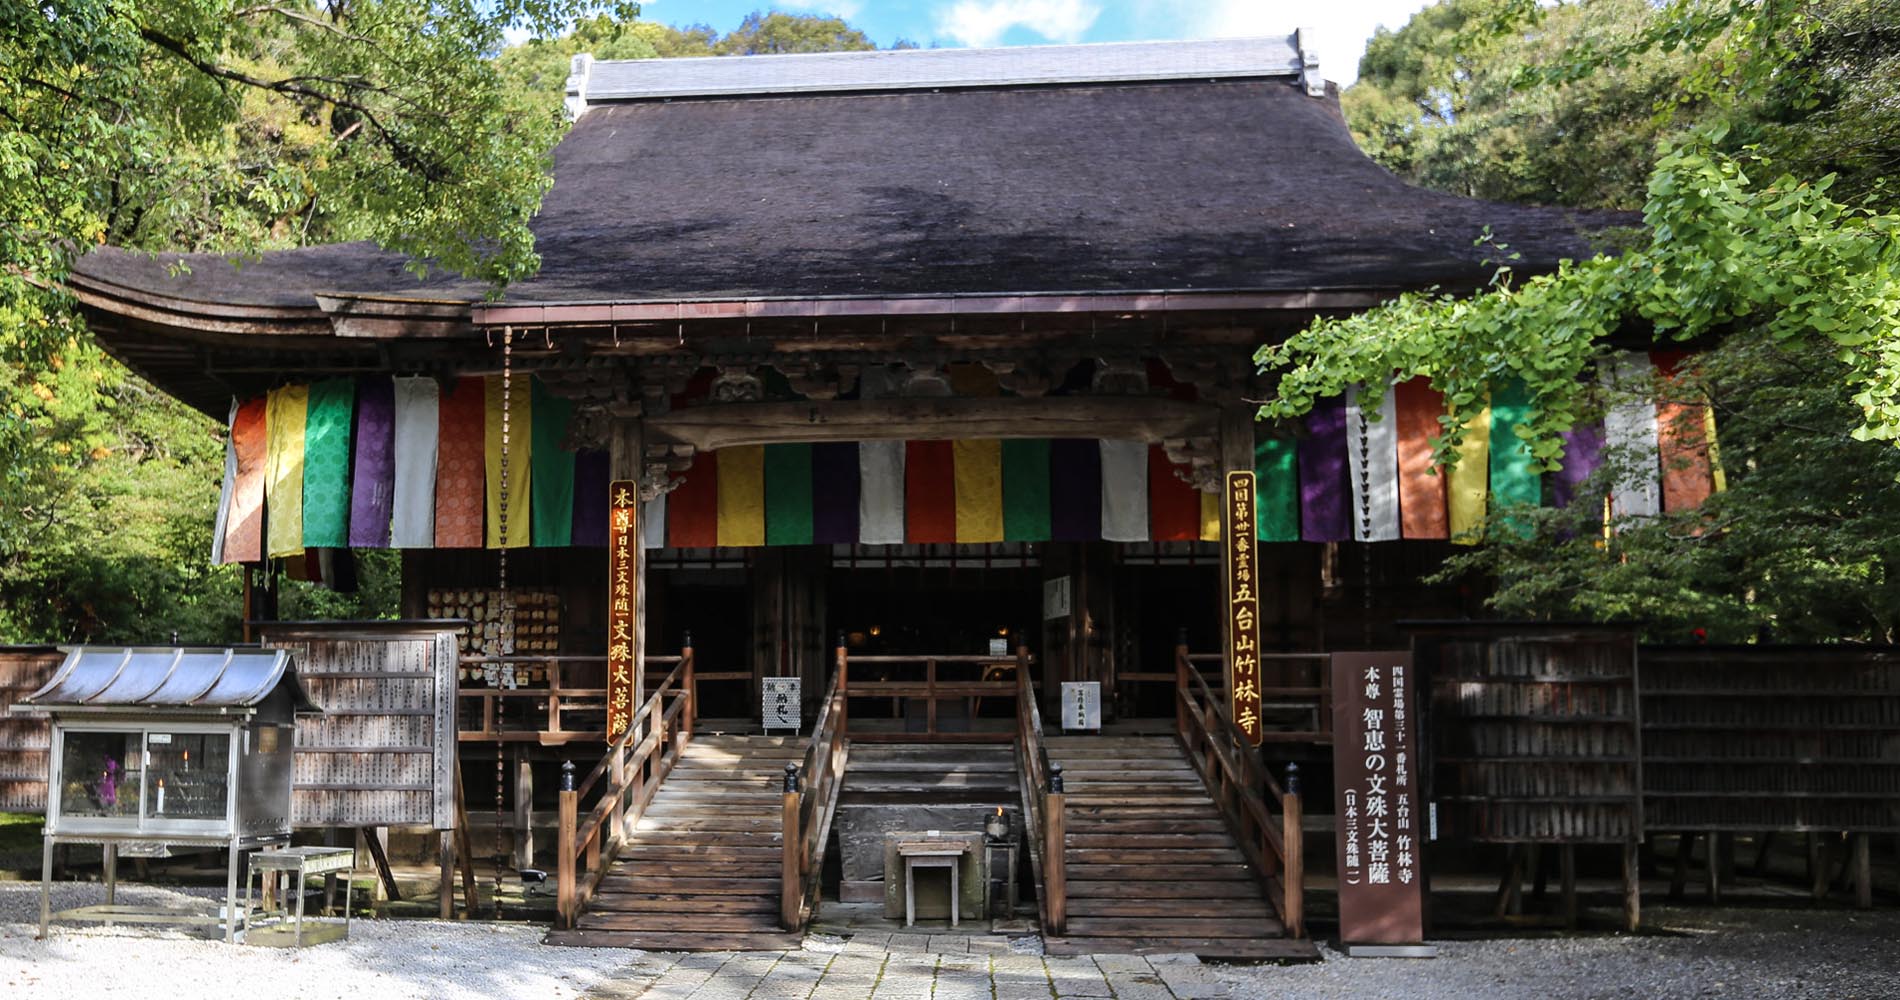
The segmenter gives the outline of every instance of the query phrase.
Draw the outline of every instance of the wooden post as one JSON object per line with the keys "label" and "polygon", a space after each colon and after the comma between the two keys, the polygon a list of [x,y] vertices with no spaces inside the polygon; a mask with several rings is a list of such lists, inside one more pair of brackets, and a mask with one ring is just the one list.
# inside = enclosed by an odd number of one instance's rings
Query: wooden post
{"label": "wooden post", "polygon": [[1676,847],[1669,894],[1670,900],[1680,900],[1686,891],[1687,874],[1693,857],[1693,848],[1696,836],[1693,832],[1685,831],[1678,834],[1676,838]]}
{"label": "wooden post", "polygon": [[1566,928],[1574,929],[1578,925],[1579,915],[1576,881],[1576,846],[1572,843],[1565,843],[1559,846],[1559,856],[1562,906]]}
{"label": "wooden post", "polygon": [[464,897],[464,918],[472,917],[477,910],[478,894],[473,865],[473,853],[470,837],[468,816],[459,761],[452,755],[451,760],[454,771],[454,839]]}
{"label": "wooden post", "polygon": [[1639,928],[1641,916],[1640,873],[1639,844],[1634,840],[1629,840],[1623,846],[1624,914],[1624,926],[1627,931],[1634,932]]}
{"label": "wooden post", "polygon": [[[453,918],[453,831],[442,829],[439,833],[439,866],[438,911],[439,919],[446,920]],[[329,910],[334,889],[334,876],[326,880],[325,910]]]}
{"label": "wooden post", "polygon": [[697,711],[697,692],[695,676],[696,665],[691,634],[687,633],[684,637],[684,644],[681,652],[683,667],[681,672],[682,696],[686,701],[681,714],[681,731],[689,741],[693,733]]}
{"label": "wooden post", "polygon": [[1296,939],[1305,937],[1303,906],[1304,877],[1303,808],[1299,770],[1297,764],[1290,763],[1287,768],[1285,792],[1282,797],[1284,858],[1282,875],[1284,891],[1283,913],[1286,933]]}
{"label": "wooden post", "polygon": [[515,761],[514,819],[515,835],[514,863],[517,869],[533,868],[534,846],[533,817],[533,783],[532,762],[528,751],[518,746],[514,751]]}
{"label": "wooden post", "polygon": [[1059,936],[1066,932],[1066,823],[1064,782],[1060,763],[1052,763],[1050,767],[1049,788],[1045,799],[1044,818],[1044,890],[1048,897],[1047,904],[1048,924],[1045,933]]}
{"label": "wooden post", "polygon": [[781,923],[788,930],[797,930],[800,926],[800,911],[802,907],[802,841],[800,829],[800,813],[801,799],[797,764],[789,763],[785,765],[782,801],[782,868]]}
{"label": "wooden post", "polygon": [[616,744],[609,748],[610,769],[608,789],[603,793],[611,799],[610,814],[610,828],[617,843],[627,838],[626,819],[627,757],[625,744]]}
{"label": "wooden post", "polygon": [[564,929],[572,929],[577,919],[577,874],[575,868],[578,796],[574,788],[574,764],[564,760],[558,808],[558,830],[556,851],[557,871],[557,925]]}
{"label": "wooden post", "polygon": [[1870,834],[1864,832],[1853,834],[1853,852],[1855,875],[1856,905],[1860,908],[1869,910],[1873,905]]}
{"label": "wooden post", "polygon": [[1721,905],[1722,871],[1720,844],[1721,836],[1718,831],[1709,831],[1705,836],[1705,884],[1707,899],[1713,905]]}
{"label": "wooden post", "polygon": [[1808,835],[1808,864],[1811,881],[1811,893],[1813,900],[1818,901],[1825,899],[1828,893],[1828,873],[1830,866],[1830,851],[1827,839],[1820,833],[1811,831]]}
{"label": "wooden post", "polygon": [[1184,747],[1188,744],[1190,727],[1186,700],[1191,694],[1189,650],[1186,627],[1178,628],[1175,649],[1175,683],[1174,700],[1177,734]]}
{"label": "wooden post", "polygon": [[835,649],[836,668],[838,679],[838,689],[840,696],[839,706],[840,711],[836,723],[840,740],[848,736],[849,729],[848,724],[848,652],[844,635],[841,631],[837,638]]}

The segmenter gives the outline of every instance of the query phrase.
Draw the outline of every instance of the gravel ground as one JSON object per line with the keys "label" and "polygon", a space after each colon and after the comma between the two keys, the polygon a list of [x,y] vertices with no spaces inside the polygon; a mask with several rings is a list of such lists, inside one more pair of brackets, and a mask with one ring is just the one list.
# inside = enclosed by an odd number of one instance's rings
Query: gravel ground
{"label": "gravel ground", "polygon": [[[657,1000],[767,998],[1017,998],[1115,997],[1119,1000],[1184,1000],[1204,998],[1391,998],[1395,1000],[1573,1000],[1731,997],[1770,1000],[1878,1000],[1900,997],[1900,911],[1657,907],[1645,912],[1653,933],[1446,941],[1437,960],[1353,960],[1326,948],[1322,963],[1286,967],[1201,965],[1188,956],[1148,961],[1124,956],[1056,960],[1022,954],[937,954],[915,950],[893,938],[814,941],[807,951],[736,955],[647,955],[638,951],[544,947],[538,926],[426,921],[357,921],[351,941],[297,951],[229,946],[168,929],[57,927],[49,942],[34,941],[38,885],[0,882],[0,998],[251,1000],[263,994],[304,1000],[418,998]],[[217,891],[121,886],[125,902],[167,903],[214,898]],[[55,907],[101,901],[96,884],[56,888]]]}
{"label": "gravel ground", "polygon": [[[56,925],[47,941],[36,941],[39,898],[37,883],[0,883],[0,996],[10,1000],[85,1000],[96,996],[124,1000],[256,1000],[261,996],[295,997],[299,1000],[511,1000],[568,1000],[586,992],[640,953],[622,950],[545,947],[539,943],[545,928],[527,925],[417,921],[356,921],[349,941],[295,951],[227,945],[174,929],[137,926]],[[222,890],[179,890],[121,884],[118,898],[125,903],[172,905],[216,898]],[[95,884],[55,886],[54,909],[103,902],[103,889]]]}

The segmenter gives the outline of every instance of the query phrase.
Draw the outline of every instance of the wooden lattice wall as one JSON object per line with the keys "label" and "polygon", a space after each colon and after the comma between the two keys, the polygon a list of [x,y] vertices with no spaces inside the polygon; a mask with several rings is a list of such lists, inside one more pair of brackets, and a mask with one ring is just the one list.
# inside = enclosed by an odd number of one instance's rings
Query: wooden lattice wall
{"label": "wooden lattice wall", "polygon": [[1428,797],[1439,804],[1439,837],[1494,843],[1632,844],[1642,838],[1642,739],[1636,677],[1636,638],[1630,631],[1583,626],[1458,623],[1414,627],[1414,655],[1428,698],[1432,787]]}
{"label": "wooden lattice wall", "polygon": [[63,656],[56,648],[41,646],[0,646],[0,811],[23,812],[44,812],[45,804],[50,725],[47,719],[7,714],[11,705],[42,687],[61,663]]}
{"label": "wooden lattice wall", "polygon": [[1665,831],[1813,831],[1875,833],[1900,831],[1900,651],[1834,646],[1644,646],[1641,651],[1645,813],[1650,829]]}
{"label": "wooden lattice wall", "polygon": [[299,719],[293,782],[293,822],[298,826],[412,826],[445,829],[452,828],[455,733],[454,702],[459,622],[338,622],[261,626],[265,644],[296,651],[298,672],[323,714]]}

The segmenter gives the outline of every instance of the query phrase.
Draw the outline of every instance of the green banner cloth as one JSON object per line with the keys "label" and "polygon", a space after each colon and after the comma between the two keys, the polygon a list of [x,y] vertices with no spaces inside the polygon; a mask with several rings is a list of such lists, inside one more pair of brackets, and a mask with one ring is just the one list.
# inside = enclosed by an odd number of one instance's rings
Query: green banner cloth
{"label": "green banner cloth", "polygon": [[530,418],[531,427],[529,488],[532,540],[532,546],[568,546],[572,544],[575,476],[575,453],[563,447],[572,416],[573,403],[548,391],[537,378],[532,383]]}
{"label": "green banner cloth", "polygon": [[355,388],[353,379],[339,378],[317,382],[310,387],[305,430],[305,460],[303,472],[303,543],[306,548],[347,548],[350,498],[350,460]]}
{"label": "green banner cloth", "polygon": [[1002,441],[1001,456],[1003,484],[1004,539],[1013,542],[1040,542],[1049,540],[1052,534],[1050,502],[1050,442],[1046,439],[1007,439]]}
{"label": "green banner cloth", "polygon": [[1291,542],[1301,540],[1300,525],[1300,495],[1295,442],[1289,439],[1269,438],[1256,441],[1255,450],[1257,538],[1261,542]]}
{"label": "green banner cloth", "polygon": [[767,445],[764,450],[765,540],[766,545],[813,545],[814,529],[813,481],[812,474],[813,458],[811,445],[806,444]]}
{"label": "green banner cloth", "polygon": [[[1490,491],[1493,504],[1500,509],[1516,506],[1538,506],[1541,502],[1541,472],[1533,456],[1528,442],[1517,435],[1517,428],[1529,422],[1533,402],[1523,381],[1514,378],[1495,388],[1492,395],[1489,464]],[[1506,525],[1520,537],[1528,537],[1532,527],[1521,519],[1507,518]]]}

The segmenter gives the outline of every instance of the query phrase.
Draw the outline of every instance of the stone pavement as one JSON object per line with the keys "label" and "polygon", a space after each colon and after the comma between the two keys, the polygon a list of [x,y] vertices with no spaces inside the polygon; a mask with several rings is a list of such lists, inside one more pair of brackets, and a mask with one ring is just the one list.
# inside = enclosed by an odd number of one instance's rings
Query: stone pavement
{"label": "stone pavement", "polygon": [[948,937],[913,934],[858,934],[840,948],[809,939],[808,946],[823,950],[736,953],[646,954],[589,992],[587,1000],[1069,1000],[1182,1000],[1239,996],[1192,956],[1103,956],[1062,958],[1011,952],[1008,939],[997,937]]}

